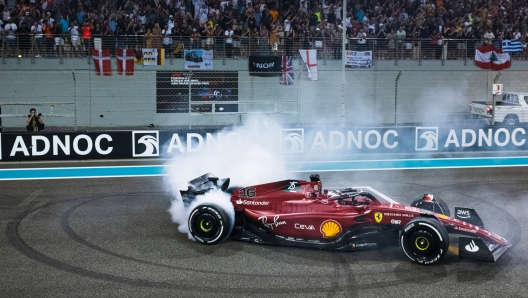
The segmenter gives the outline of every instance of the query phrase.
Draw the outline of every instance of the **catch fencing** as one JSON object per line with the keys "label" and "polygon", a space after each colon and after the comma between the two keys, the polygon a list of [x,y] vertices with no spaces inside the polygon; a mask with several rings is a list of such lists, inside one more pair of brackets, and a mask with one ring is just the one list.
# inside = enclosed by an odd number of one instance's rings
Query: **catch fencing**
{"label": "catch fencing", "polygon": [[94,71],[0,71],[0,117],[4,131],[24,130],[29,108],[34,107],[42,114],[47,130],[164,129],[191,129],[214,128],[237,125],[253,119],[272,119],[290,127],[329,126],[389,126],[436,123],[470,122],[469,103],[474,100],[491,100],[491,85],[495,82],[504,84],[505,91],[526,92],[525,85],[528,73],[520,71],[494,72],[470,70],[464,71],[441,71],[419,70],[393,71],[355,70],[338,71],[319,70],[317,81],[309,80],[303,61],[295,60],[294,85],[280,85],[278,76],[264,77],[250,76],[247,70],[227,71],[190,72],[181,70],[138,70],[131,76],[97,76]]}
{"label": "catch fencing", "polygon": [[[14,59],[31,58],[31,63],[35,63],[35,58],[51,58],[56,59],[62,64],[64,59],[90,56],[90,49],[110,49],[112,56],[116,54],[115,48],[133,48],[137,50],[144,48],[164,48],[167,57],[172,65],[172,59],[182,58],[184,49],[198,49],[213,50],[214,59],[245,58],[250,56],[287,55],[299,57],[299,49],[318,49],[318,56],[324,63],[328,60],[341,59],[342,37],[318,36],[288,37],[279,36],[273,37],[263,37],[243,36],[237,37],[230,43],[226,43],[227,38],[223,36],[201,37],[194,39],[188,36],[176,35],[165,37],[146,37],[142,35],[100,36],[78,37],[72,42],[72,35],[57,35],[47,38],[42,35],[23,34],[6,35],[1,41],[0,53],[2,63],[6,63],[6,59]],[[374,60],[392,60],[397,64],[399,60],[416,60],[420,64],[422,60],[437,60],[441,61],[452,60],[462,60],[465,66],[475,55],[475,49],[485,44],[482,40],[468,39],[424,39],[376,38],[346,38],[345,50],[350,51],[372,51]],[[511,54],[512,60],[528,60],[528,48],[524,48],[523,52]],[[488,40],[498,49],[502,49],[502,39]],[[91,63],[89,58],[86,63]]]}

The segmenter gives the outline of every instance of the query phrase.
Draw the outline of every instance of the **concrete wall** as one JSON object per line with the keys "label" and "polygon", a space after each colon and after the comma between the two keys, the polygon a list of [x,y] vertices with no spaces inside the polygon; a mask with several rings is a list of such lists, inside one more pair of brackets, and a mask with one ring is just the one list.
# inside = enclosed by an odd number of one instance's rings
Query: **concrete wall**
{"label": "concrete wall", "polygon": [[[436,121],[448,121],[455,113],[467,112],[469,101],[491,99],[491,85],[498,72],[480,70],[470,59],[465,66],[463,61],[448,61],[442,66],[441,61],[419,61],[405,60],[399,61],[377,60],[371,69],[346,69],[344,84],[342,80],[341,63],[335,60],[318,61],[318,81],[310,81],[302,61],[294,60],[295,82],[293,86],[281,86],[277,77],[265,78],[248,76],[246,60],[215,60],[214,70],[239,70],[239,115],[156,114],[156,70],[183,70],[182,59],[167,60],[165,66],[137,66],[133,77],[117,76],[115,61],[113,65],[114,75],[107,77],[97,76],[87,58],[69,58],[59,65],[59,60],[39,58],[32,65],[29,59],[21,59],[18,65],[15,59],[6,59],[4,64],[0,64],[0,104],[3,114],[27,114],[30,107],[34,106],[46,116],[47,126],[109,127],[114,128],[136,126],[141,128],[151,124],[158,126],[179,126],[236,124],[255,112],[266,113],[282,122],[291,123],[338,123],[342,121],[353,124],[382,124]],[[504,85],[506,91],[527,91],[528,61],[512,61],[512,68],[503,72],[498,81]],[[4,127],[23,127],[25,116],[1,118]],[[395,81],[400,71],[402,72],[397,84],[397,94]]]}

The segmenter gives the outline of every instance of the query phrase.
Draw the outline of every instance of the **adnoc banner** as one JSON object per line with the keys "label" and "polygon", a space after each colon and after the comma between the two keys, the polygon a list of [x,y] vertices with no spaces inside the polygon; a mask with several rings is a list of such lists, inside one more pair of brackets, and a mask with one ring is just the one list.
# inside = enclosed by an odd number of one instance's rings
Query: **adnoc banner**
{"label": "adnoc banner", "polygon": [[417,126],[413,127],[346,128],[333,130],[306,128],[287,128],[271,131],[267,130],[255,131],[242,130],[245,132],[224,130],[220,132],[212,130],[189,131],[185,130],[173,131],[160,131],[156,130],[95,132],[83,133],[52,132],[26,133],[0,133],[0,161],[61,160],[161,158],[167,158],[183,154],[193,154],[202,152],[219,153],[239,148],[251,150],[257,145],[263,146],[271,152],[295,158],[314,160],[342,160],[352,155],[387,154],[387,158],[394,158],[389,154],[398,153],[415,154],[419,156],[458,152],[479,152],[528,151],[528,134],[525,127],[451,127]]}
{"label": "adnoc banner", "polygon": [[75,132],[69,133],[62,132],[50,133],[38,132],[40,133],[4,133],[0,134],[0,161],[26,161],[49,160],[68,160],[119,159],[131,156],[131,146],[124,146],[121,144],[132,144],[131,133],[126,131],[119,131],[117,132],[99,132],[79,133]]}

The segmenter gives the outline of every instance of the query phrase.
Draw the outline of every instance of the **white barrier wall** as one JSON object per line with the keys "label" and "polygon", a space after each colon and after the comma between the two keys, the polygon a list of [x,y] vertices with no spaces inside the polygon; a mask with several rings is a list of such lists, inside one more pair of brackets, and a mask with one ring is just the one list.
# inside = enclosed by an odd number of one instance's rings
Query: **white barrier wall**
{"label": "white barrier wall", "polygon": [[[491,100],[491,85],[499,72],[480,70],[470,59],[465,67],[463,61],[446,61],[443,67],[439,61],[422,61],[420,66],[415,60],[391,61],[379,59],[371,69],[346,69],[345,82],[343,85],[340,60],[318,61],[319,81],[308,80],[305,66],[299,60],[294,61],[295,83],[291,86],[280,85],[277,77],[266,78],[249,76],[247,69],[248,60],[227,60],[224,65],[222,60],[215,60],[214,70],[239,70],[239,114],[222,115],[200,114],[156,114],[156,70],[183,70],[183,61],[179,59],[173,61],[173,66],[168,59],[165,66],[136,66],[135,76],[118,76],[115,61],[113,61],[113,75],[108,77],[98,76],[86,59],[65,59],[62,65],[55,59],[36,59],[34,65],[27,59],[22,59],[19,65],[15,59],[7,59],[0,69],[0,104],[2,111],[2,125],[8,128],[17,127],[24,128],[25,118],[31,106],[46,115],[46,126],[70,126],[99,128],[144,127],[150,124],[161,126],[227,125],[238,123],[253,113],[261,112],[287,123],[333,124],[343,122],[350,124],[374,124],[413,123],[436,119],[444,120],[456,113],[468,113],[471,100]],[[524,84],[528,78],[528,61],[513,61],[511,69],[504,71],[498,79],[506,91],[528,91]],[[398,80],[396,93],[396,78],[401,70],[401,75]]]}

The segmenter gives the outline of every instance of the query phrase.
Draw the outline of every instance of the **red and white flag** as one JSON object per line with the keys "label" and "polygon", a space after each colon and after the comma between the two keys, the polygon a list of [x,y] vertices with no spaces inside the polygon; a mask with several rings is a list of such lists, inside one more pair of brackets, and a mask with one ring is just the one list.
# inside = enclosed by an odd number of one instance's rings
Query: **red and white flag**
{"label": "red and white flag", "polygon": [[118,65],[118,74],[121,75],[133,75],[134,71],[134,65],[135,51],[132,49],[125,49],[117,48],[116,51],[117,51]]}
{"label": "red and white flag", "polygon": [[97,75],[102,75],[103,73],[106,77],[111,75],[111,64],[110,51],[109,49],[105,49],[101,50],[92,49],[92,56],[94,60],[95,67]]}
{"label": "red and white flag", "polygon": [[317,50],[314,49],[310,50],[301,50],[303,49],[299,50],[301,56],[303,60],[306,64],[308,71],[308,77],[312,80],[318,80],[317,71],[317,58],[316,60],[317,54]]}
{"label": "red and white flag", "polygon": [[501,70],[506,68],[510,68],[510,57],[509,53],[503,53],[503,51],[496,48],[490,44],[476,49],[475,56],[475,61],[478,66],[485,69],[496,70]]}

